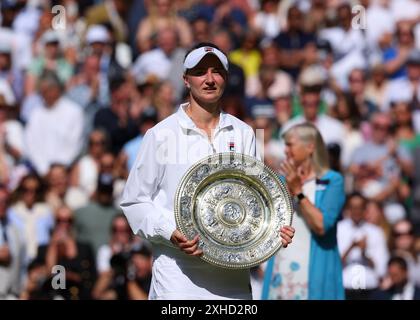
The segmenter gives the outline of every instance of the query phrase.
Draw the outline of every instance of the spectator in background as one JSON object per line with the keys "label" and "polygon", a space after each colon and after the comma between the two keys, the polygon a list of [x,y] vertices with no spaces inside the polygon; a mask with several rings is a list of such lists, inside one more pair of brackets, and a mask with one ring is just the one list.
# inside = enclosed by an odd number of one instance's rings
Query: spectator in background
{"label": "spectator in background", "polygon": [[23,128],[20,122],[13,119],[12,115],[15,111],[13,107],[9,106],[1,93],[0,96],[0,183],[9,185],[12,187],[16,183],[15,173],[17,164],[20,162],[23,151]]}
{"label": "spectator in background", "polygon": [[92,294],[93,298],[104,300],[127,299],[126,286],[126,278],[128,271],[128,264],[130,257],[130,252],[133,240],[133,235],[124,214],[117,214],[112,218],[110,231],[111,233],[110,242],[99,247],[97,254],[97,268],[99,276],[93,290]]}
{"label": "spectator in background", "polygon": [[126,180],[127,176],[127,172],[125,168],[123,163],[113,154],[109,152],[106,152],[101,156],[100,161],[98,179],[104,182],[108,183],[112,183],[113,189],[113,194],[112,194],[115,208],[116,206],[117,208],[121,197]]}
{"label": "spectator in background", "polygon": [[383,207],[382,203],[372,200],[367,200],[364,218],[367,222],[377,226],[381,228],[385,236],[387,246],[389,246],[391,238],[391,224],[387,220],[385,216],[383,211]]}
{"label": "spectator in background", "polygon": [[406,260],[408,266],[409,280],[418,285],[420,285],[420,252],[417,251],[415,241],[415,237],[413,225],[409,220],[403,219],[394,224],[392,227],[390,247],[391,255],[396,255],[402,257]]}
{"label": "spectator in background", "polygon": [[[410,50],[406,58],[406,76],[397,79],[392,81],[389,87],[388,94],[386,97],[385,107],[388,108],[395,100],[400,101],[408,102],[412,111],[420,110],[420,49],[417,48]],[[420,121],[418,117],[413,119],[415,123],[416,130],[420,132]]]}
{"label": "spectator in background", "polygon": [[155,87],[152,103],[153,108],[155,108],[158,116],[158,120],[162,120],[166,118],[174,113],[174,104],[176,103],[175,92],[173,85],[168,81],[163,81],[165,82],[158,83]]}
{"label": "spectator in background", "polygon": [[[258,95],[261,90],[265,90],[267,97],[273,100],[278,97],[291,95],[294,88],[293,81],[289,74],[279,68],[279,51],[277,47],[273,42],[265,46],[261,49],[262,61],[258,75],[247,78],[246,89],[246,94],[249,96],[253,96]],[[271,76],[271,81],[267,84],[262,73],[267,73],[266,69],[270,70]]]}
{"label": "spectator in background", "polygon": [[88,26],[100,24],[108,24],[111,26],[117,40],[118,41],[126,41],[128,38],[128,33],[126,21],[133,0],[106,0],[88,9],[86,13],[86,22]]}
{"label": "spectator in background", "polygon": [[23,286],[22,280],[23,276],[22,272],[24,268],[25,249],[23,235],[15,225],[11,223],[7,215],[7,211],[9,203],[9,193],[5,185],[0,185],[0,300],[9,299],[14,299],[19,297]]}
{"label": "spectator in background", "polygon": [[[293,126],[305,122],[309,122],[315,125],[320,132],[327,146],[330,144],[335,143],[342,147],[344,143],[344,136],[345,132],[343,124],[339,121],[324,113],[320,110],[321,102],[321,92],[322,86],[317,84],[318,85],[303,86],[300,95],[300,102],[303,108],[303,115],[298,116],[293,118],[284,125],[281,130],[283,133]],[[311,73],[316,71],[314,69]],[[311,77],[316,75],[312,74]]]}
{"label": "spectator in background", "polygon": [[84,118],[82,108],[70,100],[63,95],[63,87],[58,77],[53,73],[47,72],[42,75],[39,84],[39,89],[44,102],[42,106],[35,108],[31,114],[25,129],[25,148],[26,154],[31,164],[39,175],[45,175],[52,163],[61,163],[65,165],[70,165],[76,158],[81,150],[82,146]]}
{"label": "spectator in background", "polygon": [[281,32],[274,40],[280,51],[279,64],[282,69],[286,72],[296,81],[301,69],[305,66],[307,58],[310,56],[311,52],[316,50],[315,41],[315,37],[312,33],[307,33],[303,30],[304,22],[303,14],[298,7],[295,5],[288,9],[287,18],[287,30]]}
{"label": "spectator in background", "polygon": [[364,219],[367,201],[360,193],[353,193],[348,196],[344,220],[338,222],[337,235],[339,249],[343,265],[343,282],[347,300],[367,300],[372,292],[379,288],[382,279],[385,275],[386,269],[386,264],[389,258],[389,255],[384,233],[379,227],[368,222]]}
{"label": "spectator in background", "polygon": [[73,68],[62,55],[58,33],[52,30],[48,30],[41,36],[41,44],[43,45],[43,49],[39,56],[33,60],[28,69],[28,72],[25,81],[25,95],[30,95],[35,92],[38,81],[45,71],[49,71],[56,74],[61,84],[65,84],[69,81],[73,73]]}
{"label": "spectator in background", "polygon": [[342,279],[342,267],[337,242],[337,226],[345,200],[344,181],[341,174],[330,169],[327,150],[320,133],[315,126],[309,123],[304,123],[292,127],[283,134],[286,146],[285,153],[287,158],[280,164],[280,172],[285,178],[288,188],[295,199],[296,207],[293,224],[296,231],[297,239],[290,248],[280,251],[270,259],[266,267],[262,295],[262,299],[292,299],[297,300],[316,299],[344,299],[344,291]]}
{"label": "spectator in background", "polygon": [[349,89],[346,95],[348,98],[348,102],[352,105],[349,107],[353,110],[357,110],[357,114],[359,114],[362,120],[368,120],[374,112],[378,110],[375,105],[366,99],[366,73],[364,70],[356,68],[351,71],[348,77],[349,85]]}
{"label": "spectator in background", "polygon": [[395,34],[395,45],[388,48],[383,51],[383,57],[385,68],[387,74],[391,79],[395,79],[407,76],[406,65],[407,59],[410,52],[414,47],[414,35],[413,28],[409,22],[403,21],[399,21],[397,24],[397,28]]}
{"label": "spectator in background", "polygon": [[258,110],[255,110],[254,117],[254,128],[257,130],[264,130],[258,133],[263,133],[263,137],[259,134],[256,135],[257,150],[260,152],[264,152],[264,163],[276,172],[280,172],[280,167],[281,161],[285,158],[282,156],[283,152],[282,146],[280,143],[274,136],[276,129],[276,125],[273,112],[272,114],[258,114]]}
{"label": "spectator in background", "polygon": [[357,109],[355,105],[350,102],[349,96],[339,95],[337,99],[336,105],[330,110],[330,114],[336,119],[340,121],[342,125],[344,130],[344,134],[342,148],[340,146],[340,164],[345,171],[349,167],[354,150],[359,147],[364,143],[364,138],[361,131],[362,126],[361,125],[362,123],[360,114]]}
{"label": "spectator in background", "polygon": [[279,0],[262,0],[261,3],[261,10],[256,13],[252,18],[250,22],[252,27],[264,38],[272,39],[276,37],[279,33],[281,28],[282,22],[282,18],[280,14],[279,7]]}
{"label": "spectator in background", "polygon": [[2,1],[0,11],[1,16],[0,29],[0,43],[10,46],[12,49],[12,60],[14,65],[17,69],[22,70],[26,69],[30,63],[32,59],[31,40],[31,36],[23,32],[17,31],[13,29],[14,20],[19,12],[16,1],[5,0],[7,1]]}
{"label": "spectator in background", "polygon": [[46,197],[46,201],[50,207],[54,212],[64,205],[68,206],[73,210],[77,209],[86,205],[89,199],[88,195],[80,188],[76,186],[72,186],[70,183],[70,169],[63,164],[53,163],[50,167],[45,179],[47,186]]}
{"label": "spectator in background", "polygon": [[366,100],[374,106],[377,111],[385,112],[387,110],[386,103],[387,96],[389,91],[390,83],[386,76],[385,68],[383,64],[376,64],[371,68],[369,77],[367,80],[366,87],[364,92]]}
{"label": "spectator in background", "polygon": [[[261,65],[258,75],[257,74],[258,79],[254,79],[256,83],[256,87],[257,91],[254,92],[254,94],[245,98],[245,103],[247,111],[248,116],[255,117],[256,113],[263,113],[266,115],[273,116],[274,110],[272,100],[269,96],[269,92],[270,88],[274,85],[276,74],[276,70],[269,66]],[[251,78],[246,81],[248,85],[251,79]],[[248,86],[247,90],[250,88]]]}
{"label": "spectator in background", "polygon": [[156,46],[156,36],[161,29],[169,28],[176,31],[179,36],[179,43],[181,47],[186,48],[192,44],[193,39],[191,29],[187,21],[183,18],[177,15],[177,12],[173,1],[169,0],[157,0],[149,3],[148,10],[149,15],[142,20],[138,27],[137,34],[137,45],[140,52],[145,52],[150,50]]}
{"label": "spectator in background", "polygon": [[76,236],[78,241],[85,242],[91,245],[95,256],[97,253],[100,246],[109,243],[110,238],[109,231],[109,227],[114,217],[118,212],[113,203],[113,181],[99,175],[96,191],[94,196],[87,206],[81,208],[75,211],[75,224]]}
{"label": "spectator in background", "polygon": [[143,137],[148,129],[152,128],[158,121],[158,117],[155,109],[151,108],[147,108],[141,115],[138,120],[138,127],[139,133],[137,137],[127,142],[124,146],[119,156],[121,163],[124,163],[127,170],[127,172],[131,170],[138,153]]}
{"label": "spectator in background", "polygon": [[412,157],[406,149],[396,146],[395,142],[390,139],[391,119],[388,114],[382,113],[376,113],[371,117],[372,135],[371,140],[358,148],[354,152],[349,170],[353,174],[355,181],[355,189],[359,191],[366,197],[377,201],[384,202],[388,205],[398,201],[398,191],[400,184],[401,170],[409,175],[412,171]]}
{"label": "spectator in background", "polygon": [[100,109],[108,105],[110,101],[108,83],[108,79],[105,73],[100,71],[100,56],[95,54],[89,54],[84,60],[80,71],[70,80],[67,91],[67,97],[68,97],[82,107],[84,111],[85,119],[84,130],[85,136],[91,132],[93,127],[93,119],[96,112]]}
{"label": "spectator in background", "polygon": [[184,88],[179,79],[182,75],[182,68],[179,68],[185,55],[185,50],[178,46],[179,41],[176,29],[168,28],[162,28],[158,31],[156,39],[157,40],[156,47],[140,55],[134,63],[130,71],[137,83],[145,82],[145,79],[152,76],[156,77],[160,81],[169,80],[176,90],[176,98],[178,102],[181,99]]}
{"label": "spectator in background", "polygon": [[23,96],[24,83],[24,79],[22,70],[18,69],[12,60],[12,48],[10,43],[4,42],[0,42],[0,79],[6,80],[10,87],[13,91],[14,98],[19,102],[22,100]]}
{"label": "spectator in background", "polygon": [[[57,209],[55,216],[55,226],[51,234],[51,239],[48,245],[39,246],[37,260],[42,261],[45,265],[47,272],[52,273],[53,267],[59,265],[65,268],[65,281],[68,282],[65,289],[68,290],[68,293],[59,292],[58,295],[63,295],[66,299],[68,294],[71,300],[90,299],[91,295],[91,291],[96,278],[96,274],[95,259],[90,245],[82,242],[76,241],[73,228],[74,219],[73,214],[70,208],[64,206]],[[47,279],[45,283],[52,282],[52,279]]]}
{"label": "spectator in background", "polygon": [[391,104],[391,112],[393,123],[393,128],[395,140],[398,145],[403,147],[410,152],[413,156],[416,149],[420,148],[420,132],[416,132],[413,123],[413,110],[408,101],[406,102],[400,101],[402,102],[396,102]]}
{"label": "spectator in background", "polygon": [[408,268],[407,263],[402,257],[394,256],[389,260],[388,265],[388,270],[387,274],[388,282],[384,289],[378,290],[372,294],[371,299],[380,300],[420,300],[420,287],[416,286],[408,277]]}
{"label": "spectator in background", "polygon": [[50,237],[50,233],[54,224],[54,218],[53,213],[49,207],[45,202],[44,195],[44,188],[41,179],[33,173],[23,177],[15,192],[12,195],[11,201],[12,203],[8,211],[8,220],[19,229],[19,233],[23,235],[26,249],[25,263],[26,265],[36,257],[39,245],[48,244]]}
{"label": "spectator in background", "polygon": [[240,43],[240,47],[232,51],[228,54],[229,60],[239,66],[243,69],[246,81],[251,77],[258,74],[261,63],[261,54],[258,48],[259,42],[259,38],[257,32],[249,30],[243,34]]}
{"label": "spectator in background", "polygon": [[110,108],[102,108],[95,114],[94,121],[94,128],[105,130],[110,138],[110,149],[114,154],[118,153],[126,142],[136,136],[137,132],[137,128],[134,121],[130,116],[129,109],[132,102],[130,88],[129,84],[122,78],[115,78],[110,81],[111,100],[111,104]]}
{"label": "spectator in background", "polygon": [[151,284],[152,278],[152,253],[148,246],[145,242],[139,242],[141,243],[134,244],[131,253],[131,263],[127,277],[128,282],[127,284],[128,298],[131,300],[147,300]]}
{"label": "spectator in background", "polygon": [[212,30],[209,21],[203,17],[199,16],[193,20],[191,24],[192,26],[193,43],[208,42],[210,39]]}
{"label": "spectator in background", "polygon": [[107,133],[100,129],[96,129],[89,134],[88,149],[87,153],[80,158],[71,169],[70,178],[70,184],[81,189],[89,198],[93,195],[96,189],[100,168],[100,162],[102,157],[109,148],[109,139]]}

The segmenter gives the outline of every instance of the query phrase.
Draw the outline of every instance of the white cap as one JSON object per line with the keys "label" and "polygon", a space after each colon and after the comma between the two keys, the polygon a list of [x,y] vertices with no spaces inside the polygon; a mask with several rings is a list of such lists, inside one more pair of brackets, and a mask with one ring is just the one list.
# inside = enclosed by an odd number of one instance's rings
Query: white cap
{"label": "white cap", "polygon": [[188,69],[191,69],[195,67],[207,54],[214,54],[220,61],[226,71],[228,71],[228,60],[225,54],[223,53],[219,50],[213,47],[209,46],[203,46],[192,51],[186,56],[183,67],[185,73]]}
{"label": "white cap", "polygon": [[59,36],[57,32],[51,29],[49,29],[43,33],[41,37],[41,41],[44,45],[49,43],[53,43],[55,42],[60,43],[60,41]]}
{"label": "white cap", "polygon": [[104,26],[100,25],[91,25],[87,31],[86,36],[86,41],[89,45],[90,44],[97,42],[103,43],[107,43],[111,40],[110,39],[108,31]]}

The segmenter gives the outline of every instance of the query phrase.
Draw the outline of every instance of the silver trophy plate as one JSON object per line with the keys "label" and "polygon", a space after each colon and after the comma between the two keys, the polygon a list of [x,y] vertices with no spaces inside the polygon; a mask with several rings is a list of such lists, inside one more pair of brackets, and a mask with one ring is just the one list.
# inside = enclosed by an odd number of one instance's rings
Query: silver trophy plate
{"label": "silver trophy plate", "polygon": [[241,269],[253,267],[267,260],[281,248],[282,244],[280,234],[281,227],[291,225],[293,212],[292,200],[285,185],[271,169],[258,160],[252,157],[232,152],[215,154],[202,159],[190,168],[183,177],[178,187],[175,198],[175,216],[177,227],[188,239],[193,239],[198,233],[199,237],[199,246],[203,251],[201,258],[207,262],[221,267],[233,269]]}

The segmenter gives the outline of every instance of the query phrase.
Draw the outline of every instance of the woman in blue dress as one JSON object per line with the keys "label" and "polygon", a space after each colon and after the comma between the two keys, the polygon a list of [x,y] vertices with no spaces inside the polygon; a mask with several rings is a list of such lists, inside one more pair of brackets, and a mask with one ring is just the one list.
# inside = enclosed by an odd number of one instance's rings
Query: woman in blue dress
{"label": "woman in blue dress", "polygon": [[305,123],[294,126],[284,133],[286,159],[281,165],[281,173],[284,177],[290,191],[294,197],[296,206],[293,222],[296,232],[293,246],[281,250],[266,263],[262,295],[262,299],[329,299],[344,299],[344,291],[342,281],[342,267],[337,245],[336,228],[345,201],[344,182],[341,174],[330,169],[327,149],[319,132],[313,124]]}

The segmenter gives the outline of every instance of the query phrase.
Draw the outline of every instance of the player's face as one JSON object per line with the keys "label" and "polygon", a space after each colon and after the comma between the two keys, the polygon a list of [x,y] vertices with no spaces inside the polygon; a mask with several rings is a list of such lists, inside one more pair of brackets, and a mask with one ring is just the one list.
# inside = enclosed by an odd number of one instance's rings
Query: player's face
{"label": "player's face", "polygon": [[218,58],[212,54],[208,54],[193,68],[188,71],[184,78],[185,85],[190,88],[191,94],[195,100],[205,103],[216,103],[221,97],[225,87],[227,77],[227,73]]}

